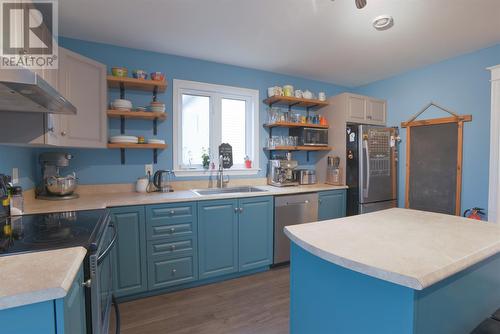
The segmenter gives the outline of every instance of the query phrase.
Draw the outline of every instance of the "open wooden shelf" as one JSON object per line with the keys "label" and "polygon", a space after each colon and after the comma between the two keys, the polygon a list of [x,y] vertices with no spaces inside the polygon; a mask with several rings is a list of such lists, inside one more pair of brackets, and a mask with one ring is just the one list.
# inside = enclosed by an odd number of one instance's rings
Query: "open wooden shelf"
{"label": "open wooden shelf", "polygon": [[277,123],[272,123],[264,124],[263,126],[267,128],[281,127],[290,128],[303,128],[301,127],[313,128],[328,129],[329,125],[312,124],[306,123],[285,122],[275,122]]}
{"label": "open wooden shelf", "polygon": [[112,88],[120,88],[136,90],[149,91],[153,91],[156,86],[157,92],[165,92],[167,87],[167,83],[165,80],[161,81],[154,80],[140,79],[133,78],[127,77],[120,77],[109,75],[107,77],[108,86]]}
{"label": "open wooden shelf", "polygon": [[270,151],[329,151],[333,149],[332,147],[328,146],[276,146],[278,147],[270,148],[266,147],[265,150]]}
{"label": "open wooden shelf", "polygon": [[107,113],[108,117],[115,118],[120,118],[122,117],[132,119],[137,119],[154,120],[156,119],[161,120],[165,120],[167,116],[165,112],[160,112],[134,111],[112,110],[108,110]]}
{"label": "open wooden shelf", "polygon": [[163,149],[167,148],[167,144],[152,144],[144,143],[146,144],[126,143],[108,143],[107,147],[111,149]]}
{"label": "open wooden shelf", "polygon": [[326,101],[322,101],[315,99],[308,99],[292,97],[280,96],[273,96],[268,98],[263,101],[267,105],[271,106],[275,105],[293,107],[301,107],[311,109],[316,108],[321,108],[330,104]]}

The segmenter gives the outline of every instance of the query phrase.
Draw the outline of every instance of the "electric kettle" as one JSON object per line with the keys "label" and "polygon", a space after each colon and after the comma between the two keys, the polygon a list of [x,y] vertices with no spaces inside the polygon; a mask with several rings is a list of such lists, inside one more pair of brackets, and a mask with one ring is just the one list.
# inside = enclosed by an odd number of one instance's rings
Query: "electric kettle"
{"label": "electric kettle", "polygon": [[171,185],[171,180],[173,173],[172,171],[166,170],[159,170],[154,174],[153,179],[153,184],[158,192],[173,192],[173,189]]}

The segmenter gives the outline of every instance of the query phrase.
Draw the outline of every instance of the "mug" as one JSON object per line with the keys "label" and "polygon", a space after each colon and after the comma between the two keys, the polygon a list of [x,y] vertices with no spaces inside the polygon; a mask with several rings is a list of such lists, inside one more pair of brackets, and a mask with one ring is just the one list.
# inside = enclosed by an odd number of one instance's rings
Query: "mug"
{"label": "mug", "polygon": [[295,90],[295,97],[298,98],[302,98],[302,91],[300,90]]}
{"label": "mug", "polygon": [[325,92],[319,92],[318,95],[318,99],[321,101],[326,101],[326,96]]}
{"label": "mug", "polygon": [[276,95],[276,86],[272,86],[274,87],[268,87],[267,91],[268,97],[271,97]]}
{"label": "mug", "polygon": [[307,90],[303,92],[303,98],[308,99],[312,99],[313,97],[313,95],[311,91]]}

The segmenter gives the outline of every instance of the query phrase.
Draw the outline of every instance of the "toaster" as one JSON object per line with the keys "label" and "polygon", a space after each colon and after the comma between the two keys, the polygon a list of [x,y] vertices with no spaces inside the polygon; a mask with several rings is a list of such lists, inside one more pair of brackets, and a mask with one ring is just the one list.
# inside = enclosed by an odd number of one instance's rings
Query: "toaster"
{"label": "toaster", "polygon": [[302,185],[316,184],[317,182],[316,172],[315,170],[307,169],[299,169],[295,171],[297,175],[296,179],[300,182],[298,183]]}

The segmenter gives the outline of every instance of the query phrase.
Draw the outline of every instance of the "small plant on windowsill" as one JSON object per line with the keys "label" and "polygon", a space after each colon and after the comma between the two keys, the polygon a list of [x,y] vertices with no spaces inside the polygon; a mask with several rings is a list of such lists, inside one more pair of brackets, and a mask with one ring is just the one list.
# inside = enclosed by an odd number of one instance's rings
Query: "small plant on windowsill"
{"label": "small plant on windowsill", "polygon": [[210,161],[210,156],[208,152],[208,149],[202,148],[202,156],[201,154],[202,161],[202,165],[204,169],[209,169]]}
{"label": "small plant on windowsill", "polygon": [[250,169],[252,166],[252,162],[247,154],[244,158],[245,163],[245,167],[248,169]]}

